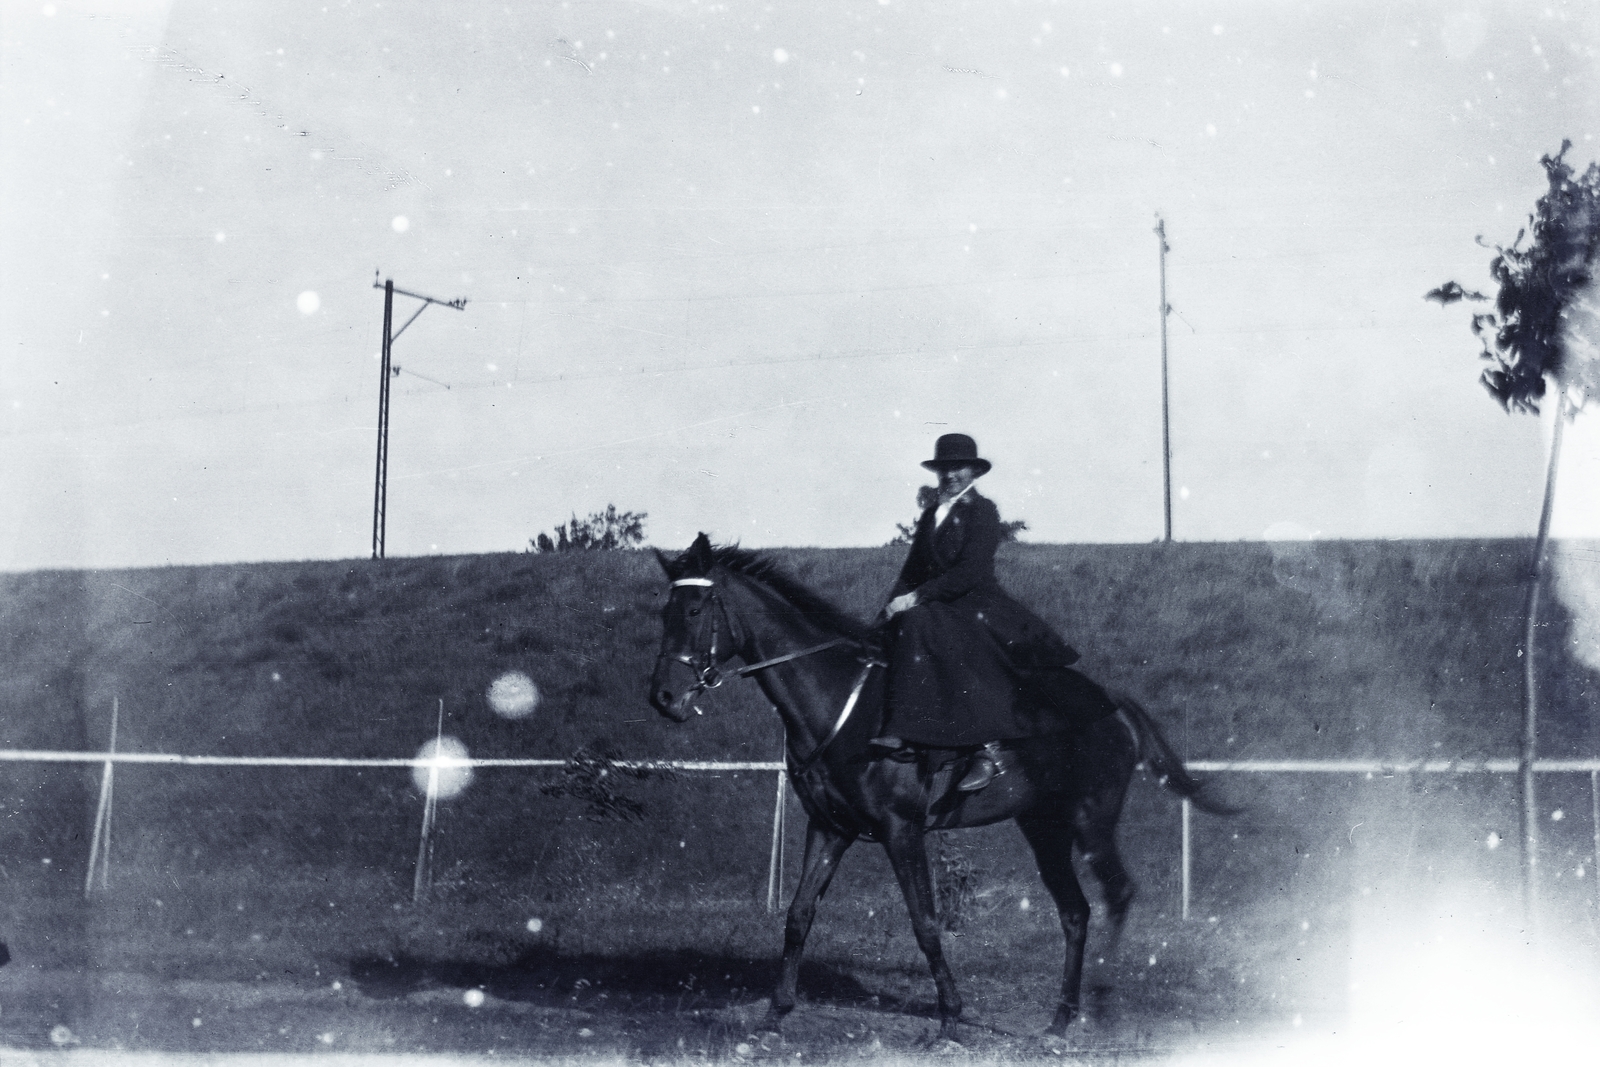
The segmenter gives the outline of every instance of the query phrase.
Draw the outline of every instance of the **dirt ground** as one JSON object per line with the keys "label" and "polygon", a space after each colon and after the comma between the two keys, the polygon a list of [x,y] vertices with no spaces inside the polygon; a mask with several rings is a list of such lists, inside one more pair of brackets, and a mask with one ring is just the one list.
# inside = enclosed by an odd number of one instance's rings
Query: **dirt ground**
{"label": "dirt ground", "polygon": [[[52,933],[38,938],[12,924],[13,963],[0,971],[0,1043],[4,1063],[137,1062],[292,1062],[294,1057],[360,1056],[402,1062],[575,1059],[637,1063],[804,1063],[954,1056],[975,1062],[1161,1062],[1196,1051],[1229,1048],[1293,1027],[1292,1007],[1317,1026],[1316,1004],[1338,1017],[1343,1004],[1253,965],[1238,949],[1260,934],[1202,917],[1186,925],[1152,912],[1131,926],[1116,959],[1103,958],[1106,930],[1094,928],[1084,1017],[1066,1043],[1042,1038],[1059,982],[1062,942],[1052,907],[1027,901],[1027,887],[1000,890],[968,903],[966,921],[945,940],[967,1007],[959,1049],[937,1043],[933,987],[901,906],[887,886],[824,901],[802,973],[802,1000],[778,1036],[756,1033],[775,976],[783,920],[749,898],[705,900],[693,907],[644,903],[620,889],[609,898],[562,903],[444,889],[423,908],[390,904],[401,886],[352,876],[331,901],[327,883],[287,878],[249,896],[235,879],[181,895],[153,880],[80,907],[75,901],[33,913]],[[1301,945],[1307,961],[1329,946]]]}
{"label": "dirt ground", "polygon": [[[1564,1039],[1567,1025],[1592,1020],[1600,995],[1600,938],[1587,853],[1546,872],[1543,943],[1570,951],[1529,957],[1510,850],[1485,847],[1472,808],[1422,820],[1397,786],[1376,782],[1367,809],[1324,834],[1304,813],[1328,798],[1296,791],[1294,809],[1250,796],[1257,812],[1295,811],[1282,827],[1264,816],[1198,824],[1191,916],[1182,918],[1170,850],[1135,810],[1126,851],[1142,890],[1119,947],[1097,917],[1090,931],[1083,1017],[1064,1043],[1042,1038],[1059,986],[1063,944],[1057,917],[1012,829],[983,832],[942,863],[943,878],[968,877],[944,943],[966,1004],[959,1048],[939,1044],[932,982],[880,849],[853,849],[818,912],[801,975],[801,1002],[778,1037],[756,1033],[775,975],[784,917],[766,910],[764,871],[738,882],[694,879],[699,863],[629,882],[578,853],[546,857],[534,876],[487,872],[442,856],[428,901],[413,905],[409,869],[258,860],[223,863],[199,850],[116,866],[107,889],[83,898],[83,868],[42,862],[0,864],[0,931],[14,958],[0,970],[0,1064],[197,1063],[459,1063],[463,1062],[802,1063],[939,1059],[978,1063],[1051,1063],[1431,1062],[1450,1041],[1471,1040],[1454,1062],[1469,1063],[1498,1042]],[[626,848],[609,824],[591,830],[596,852]],[[1550,837],[1555,856],[1585,843]]]}
{"label": "dirt ground", "polygon": [[[1104,994],[1067,1043],[1039,1037],[1047,1014],[1007,1008],[994,993],[967,1013],[959,1050],[934,1041],[937,1025],[930,1001],[904,994],[899,976],[849,977],[825,965],[808,968],[806,986],[811,990],[778,1036],[757,1033],[767,996],[732,983],[767,975],[771,966],[749,960],[699,960],[724,968],[728,977],[695,994],[668,995],[666,984],[689,985],[685,971],[637,961],[618,961],[619,970],[642,964],[631,992],[605,993],[605,979],[586,989],[539,988],[550,969],[440,972],[445,968],[401,964],[392,973],[313,985],[301,982],[152,981],[143,976],[115,972],[95,977],[89,1012],[77,1014],[75,1030],[40,1012],[7,1013],[6,1064],[30,1048],[56,1062],[74,1050],[92,1061],[115,1052],[182,1059],[250,1052],[273,1062],[284,1056],[343,1053],[388,1054],[406,1062],[427,1055],[540,1059],[593,1058],[631,1062],[826,1062],[935,1054],[1001,1062],[1068,1059],[1096,1063],[1162,1061],[1187,1050],[1222,1047],[1256,1037],[1264,1027],[1260,1018],[1183,1018],[1166,998]],[[74,976],[44,975],[39,985],[71,998]]]}
{"label": "dirt ground", "polygon": [[[625,894],[567,904],[514,898],[472,899],[460,891],[418,908],[389,904],[395,885],[370,885],[312,908],[306,883],[290,879],[266,900],[213,893],[148,906],[150,885],[75,912],[61,904],[47,939],[10,927],[14,961],[0,972],[0,1064],[15,1065],[126,1063],[310,1063],[413,1064],[503,1062],[748,1063],[890,1062],[1055,1063],[1386,1062],[1409,1047],[1344,1045],[1361,1013],[1358,955],[1412,931],[1372,926],[1394,900],[1313,926],[1259,907],[1245,918],[1196,914],[1187,923],[1151,908],[1131,922],[1120,951],[1108,960],[1104,927],[1092,930],[1084,1017],[1065,1042],[1043,1038],[1059,978],[1061,942],[1052,908],[1023,905],[1025,888],[974,901],[967,920],[944,940],[967,1006],[958,1047],[938,1043],[932,984],[899,904],[885,892],[825,901],[802,973],[802,1000],[778,1036],[758,1033],[781,945],[781,918],[750,899],[703,900],[698,907],[648,905]],[[1490,984],[1477,988],[1513,1023],[1511,989]],[[81,944],[67,943],[75,916],[83,919]]]}

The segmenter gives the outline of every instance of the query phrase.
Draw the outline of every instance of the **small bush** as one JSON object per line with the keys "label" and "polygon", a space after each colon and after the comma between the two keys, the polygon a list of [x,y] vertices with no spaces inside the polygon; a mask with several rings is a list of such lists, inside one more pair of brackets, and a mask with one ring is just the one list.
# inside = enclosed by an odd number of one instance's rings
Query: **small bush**
{"label": "small bush", "polygon": [[568,522],[554,527],[555,538],[543,532],[530,541],[529,552],[557,552],[624,549],[640,547],[645,539],[644,523],[648,513],[618,512],[613,504],[608,504],[604,512],[593,512],[587,519],[579,520],[574,513]]}
{"label": "small bush", "polygon": [[[909,546],[914,539],[916,522],[902,524],[896,523],[896,534],[884,547]],[[1020,533],[1028,529],[1026,520],[1001,521],[1001,542],[1016,542]],[[938,490],[934,487],[925,485],[918,488],[917,497],[917,505],[920,512],[936,505],[938,501]]]}

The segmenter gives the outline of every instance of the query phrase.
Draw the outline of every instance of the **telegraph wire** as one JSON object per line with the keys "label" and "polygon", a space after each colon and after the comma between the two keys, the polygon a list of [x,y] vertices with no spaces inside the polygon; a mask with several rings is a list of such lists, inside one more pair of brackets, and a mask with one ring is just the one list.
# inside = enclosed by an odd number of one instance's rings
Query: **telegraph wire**
{"label": "telegraph wire", "polygon": [[[1017,351],[1149,339],[1155,332],[1154,328],[1121,333],[1071,337],[1043,338],[935,348],[876,351],[810,352],[789,356],[687,364],[648,366],[632,370],[612,370],[450,383],[452,395],[484,390],[651,376],[658,377],[751,367],[880,359],[932,359],[967,353]],[[121,428],[184,420],[217,418],[298,410],[359,402],[347,393],[340,396],[210,408],[155,416],[117,420],[95,420],[92,429]],[[1365,323],[1345,325],[1332,324],[1257,326],[1199,332],[1200,337],[1221,337],[1254,334],[1318,333],[1366,331],[1413,332],[1413,325]],[[53,425],[47,428],[0,433],[0,441],[69,433],[92,426],[81,422],[68,427]],[[432,390],[402,392],[408,396],[440,395]],[[370,426],[344,428],[370,430]]]}

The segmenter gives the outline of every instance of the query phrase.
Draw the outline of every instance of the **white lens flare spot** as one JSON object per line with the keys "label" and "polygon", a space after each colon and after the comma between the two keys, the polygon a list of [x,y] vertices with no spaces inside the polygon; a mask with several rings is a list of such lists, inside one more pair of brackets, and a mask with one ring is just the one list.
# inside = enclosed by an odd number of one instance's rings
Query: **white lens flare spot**
{"label": "white lens flare spot", "polygon": [[542,919],[535,917],[528,920],[526,924],[526,929],[532,933],[538,933],[542,931],[544,925]]}
{"label": "white lens flare spot", "polygon": [[784,48],[776,48],[773,53],[773,58],[775,62],[780,64],[788,62],[789,54]]}
{"label": "white lens flare spot", "polygon": [[408,217],[401,215],[394,217],[391,223],[392,229],[397,233],[404,233],[408,231],[410,227],[410,223]]}
{"label": "white lens flare spot", "polygon": [[[1352,938],[1350,966],[1360,985],[1349,1006],[1349,1037],[1360,1047],[1382,1048],[1388,1055],[1364,1055],[1349,1047],[1341,1061],[1364,1060],[1403,1063],[1559,1063],[1591,1058],[1581,1052],[1600,1037],[1593,1006],[1600,984],[1587,960],[1555,949],[1539,952],[1473,914],[1477,902],[1460,898],[1439,901],[1437,909],[1403,905],[1400,911],[1363,916]],[[1483,1026],[1483,1005],[1494,1004],[1495,1025]]]}
{"label": "white lens flare spot", "polygon": [[469,989],[463,993],[463,1001],[468,1008],[479,1008],[485,1003],[485,995],[483,991],[478,989]]}
{"label": "white lens flare spot", "polygon": [[416,757],[418,764],[412,767],[413,780],[419,791],[441,799],[450,799],[460,794],[472,781],[473,768],[466,762],[469,758],[466,746],[455,737],[445,736],[427,742],[420,748]]}
{"label": "white lens flare spot", "polygon": [[525,718],[536,710],[540,701],[540,694],[537,685],[523,672],[511,671],[498,676],[488,689],[487,700],[492,710],[502,718],[513,719]]}
{"label": "white lens flare spot", "polygon": [[1491,850],[1497,849],[1501,843],[1502,839],[1498,832],[1491,831],[1487,836],[1485,843],[1487,848]]}
{"label": "white lens flare spot", "polygon": [[308,316],[316,313],[320,307],[320,298],[316,291],[303,291],[297,298],[296,305],[301,313]]}
{"label": "white lens flare spot", "polygon": [[225,232],[219,231],[214,235],[214,241],[219,244],[223,243],[227,240]]}
{"label": "white lens flare spot", "polygon": [[1026,897],[1022,897],[1019,903],[1019,910],[1025,912],[1029,911],[1031,908],[1031,901]]}

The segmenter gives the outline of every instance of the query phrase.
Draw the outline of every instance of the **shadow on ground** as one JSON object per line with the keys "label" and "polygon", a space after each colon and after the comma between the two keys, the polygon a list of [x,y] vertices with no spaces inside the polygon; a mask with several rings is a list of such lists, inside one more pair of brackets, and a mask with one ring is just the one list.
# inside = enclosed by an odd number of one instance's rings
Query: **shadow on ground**
{"label": "shadow on ground", "polygon": [[[423,958],[406,954],[356,957],[348,962],[348,974],[362,994],[377,999],[396,999],[427,989],[477,989],[503,1000],[549,1007],[680,1012],[695,1009],[717,1009],[767,998],[777,979],[777,963],[772,960],[680,950],[655,950],[629,956],[565,955],[552,949],[533,947],[506,963]],[[934,1003],[903,998],[864,987],[855,977],[826,962],[803,961],[799,986],[806,1002],[880,1009],[901,1014],[934,1015]]]}

